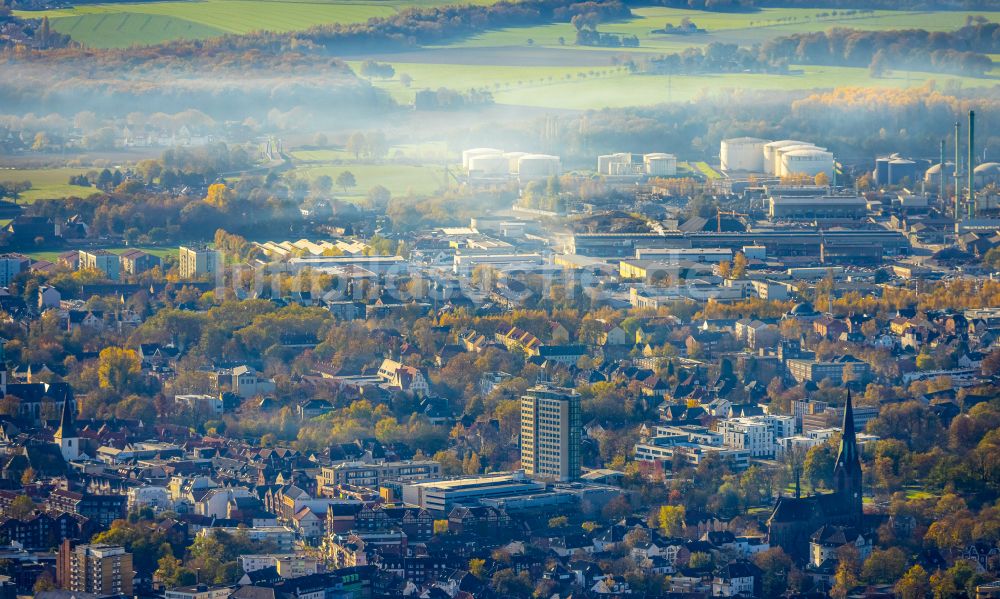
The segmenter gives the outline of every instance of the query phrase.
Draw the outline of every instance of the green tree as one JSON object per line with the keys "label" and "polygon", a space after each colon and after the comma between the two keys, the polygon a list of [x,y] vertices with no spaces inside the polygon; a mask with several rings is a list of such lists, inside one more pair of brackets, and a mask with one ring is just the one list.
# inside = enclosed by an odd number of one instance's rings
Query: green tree
{"label": "green tree", "polygon": [[832,486],[832,474],[835,463],[835,457],[832,449],[829,443],[824,443],[808,449],[803,465],[803,473],[814,488],[822,487],[829,488]]}
{"label": "green tree", "polygon": [[354,175],[349,171],[343,171],[336,177],[336,184],[341,187],[344,191],[346,193],[348,189],[356,186],[356,180]]}
{"label": "green tree", "polygon": [[753,556],[753,562],[762,572],[762,597],[779,597],[788,589],[788,576],[793,568],[792,559],[779,547],[774,547]]}
{"label": "green tree", "polygon": [[11,502],[11,504],[5,511],[6,515],[11,518],[22,520],[27,518],[33,514],[36,508],[35,504],[28,495],[20,494]]}

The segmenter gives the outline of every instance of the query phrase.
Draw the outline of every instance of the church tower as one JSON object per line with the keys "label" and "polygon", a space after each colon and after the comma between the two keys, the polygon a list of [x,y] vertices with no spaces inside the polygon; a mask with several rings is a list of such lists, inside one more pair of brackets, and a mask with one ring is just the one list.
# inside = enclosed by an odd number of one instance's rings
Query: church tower
{"label": "church tower", "polygon": [[848,391],[842,428],[843,433],[833,476],[835,490],[842,500],[849,503],[849,512],[854,524],[858,526],[862,525],[863,510],[862,487],[862,470],[857,446],[852,401],[850,391]]}
{"label": "church tower", "polygon": [[80,455],[79,444],[79,438],[76,430],[75,419],[75,403],[71,397],[67,397],[64,401],[60,421],[60,425],[54,436],[55,442],[59,444],[61,452],[65,460],[69,461],[78,459]]}

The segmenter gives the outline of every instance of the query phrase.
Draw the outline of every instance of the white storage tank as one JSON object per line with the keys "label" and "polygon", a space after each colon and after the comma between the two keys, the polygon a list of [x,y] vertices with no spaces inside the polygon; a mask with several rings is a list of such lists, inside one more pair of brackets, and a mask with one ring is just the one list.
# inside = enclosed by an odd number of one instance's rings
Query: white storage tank
{"label": "white storage tank", "polygon": [[475,156],[488,155],[502,155],[503,151],[498,149],[488,148],[475,148],[462,151],[462,162],[463,168],[468,169],[470,159]]}
{"label": "white storage tank", "polygon": [[784,147],[804,145],[812,146],[806,142],[791,140],[780,140],[767,143],[763,146],[762,152],[763,156],[763,171],[769,174],[778,175],[779,173],[780,163],[777,159],[776,154],[778,150]]}
{"label": "white storage tank", "polygon": [[800,149],[783,153],[781,159],[781,168],[782,176],[800,174],[813,177],[822,172],[832,179],[834,168],[834,159],[832,153],[819,149],[814,148],[810,149]]}
{"label": "white storage tank", "polygon": [[764,172],[764,146],[770,141],[752,137],[742,137],[722,140],[720,147],[720,155],[721,169],[726,172],[751,172],[755,173]]}
{"label": "white storage tank", "polygon": [[648,176],[672,176],[676,175],[677,167],[677,157],[671,154],[661,153],[653,153],[644,155],[645,172]]}
{"label": "white storage tank", "polygon": [[506,176],[509,171],[509,161],[503,154],[483,154],[470,157],[468,164],[468,171],[470,176],[481,177],[493,177]]}
{"label": "white storage tank", "polygon": [[784,157],[786,154],[802,150],[816,150],[825,151],[827,148],[821,148],[812,144],[804,143],[803,144],[784,146],[775,150],[774,155],[775,175],[780,177],[787,176],[794,173],[784,170]]}
{"label": "white storage tank", "polygon": [[518,175],[521,180],[525,180],[542,179],[561,174],[561,162],[559,157],[550,155],[538,154],[528,154],[519,158],[518,165]]}
{"label": "white storage tank", "polygon": [[509,152],[504,152],[503,157],[507,160],[508,164],[507,170],[509,174],[514,175],[518,174],[518,163],[521,157],[525,156],[528,153],[517,151],[513,151]]}

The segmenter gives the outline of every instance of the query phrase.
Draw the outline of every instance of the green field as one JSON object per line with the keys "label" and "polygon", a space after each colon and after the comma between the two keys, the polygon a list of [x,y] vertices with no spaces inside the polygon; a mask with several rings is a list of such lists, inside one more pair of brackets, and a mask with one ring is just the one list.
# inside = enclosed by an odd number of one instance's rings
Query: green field
{"label": "green field", "polygon": [[[874,80],[866,68],[814,66],[794,66],[796,75],[736,74],[659,76],[630,74],[622,68],[609,66],[580,67],[558,66],[521,67],[502,65],[484,67],[480,65],[395,63],[396,72],[412,76],[411,87],[404,87],[398,80],[376,81],[376,85],[385,89],[400,103],[412,102],[416,90],[446,87],[462,90],[485,89],[491,92],[497,104],[558,109],[591,109],[655,104],[672,101],[690,101],[704,95],[735,89],[758,90],[802,90],[854,86],[901,88],[920,86],[933,79],[939,86],[953,81],[964,87],[991,87],[997,85],[996,79],[980,79],[919,72],[895,72],[890,76]],[[503,53],[497,52],[498,59],[502,59]]]}
{"label": "green field", "polygon": [[[120,254],[131,249],[138,249],[150,254],[160,257],[162,259],[168,256],[175,256],[179,254],[179,249],[174,247],[118,246],[107,247],[101,248],[116,254]],[[56,251],[49,251],[27,252],[25,255],[35,260],[46,260],[52,262],[57,260],[60,254],[64,253],[67,250],[58,250]]]}
{"label": "green field", "polygon": [[56,199],[73,196],[86,197],[96,192],[95,188],[78,186],[68,184],[69,176],[82,174],[94,169],[87,167],[64,167],[62,168],[40,169],[16,169],[0,168],[0,181],[30,181],[33,188],[21,195],[18,201],[22,203],[30,203],[40,199]]}
{"label": "green field", "polygon": [[[95,4],[45,11],[16,11],[19,16],[34,18],[48,16],[55,30],[69,35],[75,40],[91,47],[127,47],[133,45],[149,45],[177,39],[204,39],[233,33],[238,34],[261,30],[280,31],[303,30],[316,25],[338,23],[347,24],[364,22],[373,17],[386,17],[405,7],[428,7],[449,3],[444,0],[170,0],[161,2]],[[474,0],[466,3],[487,3],[493,0]]]}

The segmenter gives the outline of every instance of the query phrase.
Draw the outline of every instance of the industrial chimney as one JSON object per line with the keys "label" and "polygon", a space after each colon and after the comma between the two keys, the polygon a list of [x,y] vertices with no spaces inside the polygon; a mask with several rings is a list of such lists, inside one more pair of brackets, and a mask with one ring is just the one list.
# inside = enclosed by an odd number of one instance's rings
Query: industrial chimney
{"label": "industrial chimney", "polygon": [[968,216],[971,220],[976,214],[976,200],[974,182],[975,156],[975,142],[974,138],[975,132],[975,112],[970,109],[969,116],[968,163],[967,161],[969,198],[968,199]]}
{"label": "industrial chimney", "polygon": [[961,170],[960,165],[960,122],[956,121],[954,137],[955,141],[955,161],[953,173],[955,186],[954,187],[954,217],[957,222],[961,217],[960,209],[961,195],[962,195],[961,188],[960,174]]}

